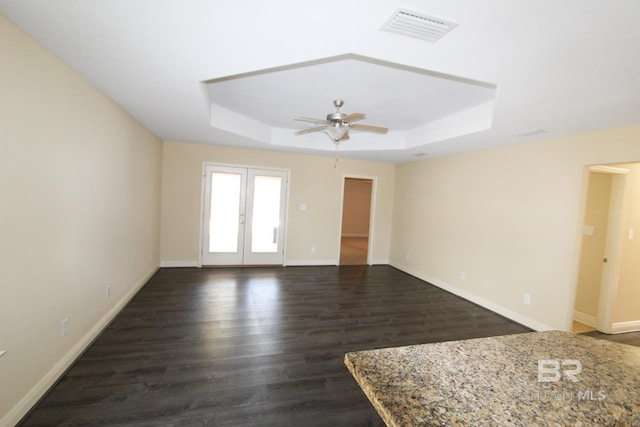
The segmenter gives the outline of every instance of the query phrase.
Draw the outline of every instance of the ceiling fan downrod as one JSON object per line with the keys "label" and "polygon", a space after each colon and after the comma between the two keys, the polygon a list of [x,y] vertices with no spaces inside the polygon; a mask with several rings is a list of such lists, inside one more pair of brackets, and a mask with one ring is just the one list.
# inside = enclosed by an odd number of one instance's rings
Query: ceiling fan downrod
{"label": "ceiling fan downrod", "polygon": [[332,113],[331,113],[326,116],[328,121],[334,122],[334,127],[336,122],[340,122],[340,124],[343,124],[343,118],[346,117],[346,113],[342,113],[338,110],[344,105],[344,100],[334,100],[333,103],[336,108],[336,112]]}

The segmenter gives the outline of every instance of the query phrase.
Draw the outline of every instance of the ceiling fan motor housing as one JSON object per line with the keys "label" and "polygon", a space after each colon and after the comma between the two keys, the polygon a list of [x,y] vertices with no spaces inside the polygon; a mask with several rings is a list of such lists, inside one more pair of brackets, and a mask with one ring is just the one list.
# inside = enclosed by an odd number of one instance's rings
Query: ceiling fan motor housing
{"label": "ceiling fan motor housing", "polygon": [[337,99],[332,102],[336,108],[336,112],[328,114],[326,117],[327,121],[330,121],[332,126],[337,127],[348,124],[342,120],[348,115],[339,111],[339,110],[344,104],[344,100]]}
{"label": "ceiling fan motor housing", "polygon": [[344,113],[339,112],[335,112],[327,115],[327,121],[336,122],[342,123],[344,117],[346,117],[346,114]]}

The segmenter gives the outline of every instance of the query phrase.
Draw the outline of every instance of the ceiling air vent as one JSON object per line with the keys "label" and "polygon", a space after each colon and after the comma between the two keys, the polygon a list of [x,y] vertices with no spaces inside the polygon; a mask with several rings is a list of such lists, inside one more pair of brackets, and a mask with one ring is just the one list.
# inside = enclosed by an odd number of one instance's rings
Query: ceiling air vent
{"label": "ceiling air vent", "polygon": [[437,41],[459,24],[454,22],[440,18],[402,8],[399,8],[385,24],[382,29],[388,31],[433,42]]}

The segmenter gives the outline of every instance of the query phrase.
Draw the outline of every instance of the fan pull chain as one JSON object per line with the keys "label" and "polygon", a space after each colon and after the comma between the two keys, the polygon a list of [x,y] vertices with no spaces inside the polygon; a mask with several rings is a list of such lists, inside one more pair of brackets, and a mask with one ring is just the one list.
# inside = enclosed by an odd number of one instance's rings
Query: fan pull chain
{"label": "fan pull chain", "polygon": [[337,166],[339,159],[339,155],[338,150],[339,144],[337,143],[335,143],[335,155],[334,166],[333,164],[334,169],[338,167]]}

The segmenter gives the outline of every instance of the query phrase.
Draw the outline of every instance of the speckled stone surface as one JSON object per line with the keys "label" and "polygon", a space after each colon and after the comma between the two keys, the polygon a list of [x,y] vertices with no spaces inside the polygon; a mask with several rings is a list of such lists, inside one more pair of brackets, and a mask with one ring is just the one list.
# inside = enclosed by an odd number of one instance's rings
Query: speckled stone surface
{"label": "speckled stone surface", "polygon": [[[550,331],[346,353],[345,358],[346,365],[384,421],[391,426],[640,426],[640,348],[560,331]],[[545,375],[545,379],[557,381],[538,381],[538,360],[557,360],[560,369]],[[570,376],[578,367],[572,362],[566,362],[563,372],[562,360],[578,360],[583,368],[574,376],[578,381],[572,382]],[[554,365],[545,365],[546,369],[555,370]]]}

